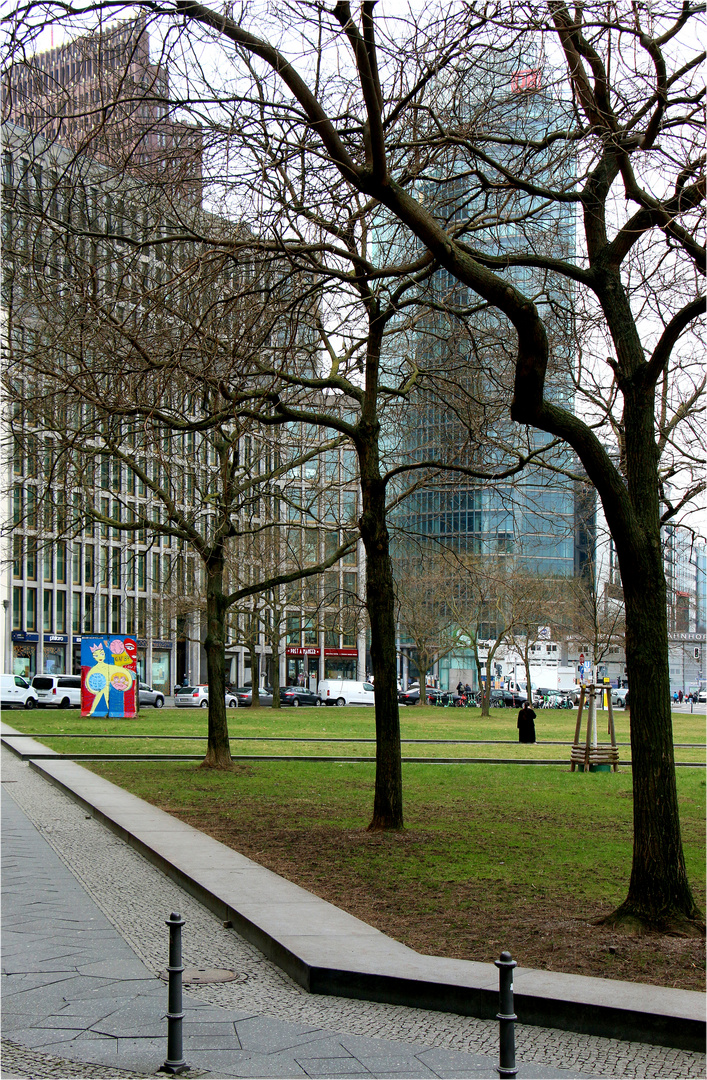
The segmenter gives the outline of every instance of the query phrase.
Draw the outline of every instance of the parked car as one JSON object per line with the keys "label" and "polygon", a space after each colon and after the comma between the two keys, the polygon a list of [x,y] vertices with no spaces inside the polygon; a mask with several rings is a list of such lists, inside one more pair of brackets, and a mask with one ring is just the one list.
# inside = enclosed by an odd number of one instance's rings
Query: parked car
{"label": "parked car", "polygon": [[309,706],[320,707],[323,703],[318,694],[304,687],[299,687],[290,686],[281,688],[280,695],[280,702],[282,706],[290,706],[294,707]]}
{"label": "parked car", "polygon": [[[250,707],[252,704],[252,687],[237,687],[232,692],[237,696],[239,707]],[[273,695],[272,688],[266,687],[259,690],[259,701],[262,706],[272,706],[273,700]]]}
{"label": "parked car", "polygon": [[38,674],[33,677],[31,685],[36,694],[39,707],[55,707],[64,709],[81,706],[81,675],[53,674]]}
{"label": "parked car", "polygon": [[707,689],[703,689],[698,690],[697,697],[697,703],[703,703],[707,702]]}
{"label": "parked car", "polygon": [[37,704],[37,695],[25,678],[18,675],[2,674],[0,678],[0,701],[3,708],[12,708],[10,707],[33,709]]}
{"label": "parked car", "polygon": [[615,705],[623,707],[625,706],[625,700],[628,693],[628,688],[613,688],[611,694],[612,705]]}
{"label": "parked car", "polygon": [[139,682],[139,707],[151,705],[160,710],[164,705],[164,696],[161,692],[154,689],[145,683]]}
{"label": "parked car", "polygon": [[407,691],[398,691],[398,703],[406,705],[417,705],[420,701],[420,688],[419,687],[409,687]]}
{"label": "parked car", "polygon": [[[175,707],[193,707],[208,708],[208,684],[201,684],[196,686],[183,687],[179,687],[175,696]],[[234,708],[238,707],[238,698],[235,693],[227,691],[225,696],[226,706]]]}
{"label": "parked car", "polygon": [[341,706],[348,705],[374,705],[374,688],[371,683],[348,680],[321,680],[318,685],[317,694],[324,704]]}

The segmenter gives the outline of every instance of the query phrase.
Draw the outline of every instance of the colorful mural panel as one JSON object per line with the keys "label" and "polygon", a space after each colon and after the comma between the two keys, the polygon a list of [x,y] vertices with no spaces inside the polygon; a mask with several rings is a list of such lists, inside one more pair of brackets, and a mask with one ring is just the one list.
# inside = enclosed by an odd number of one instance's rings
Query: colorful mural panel
{"label": "colorful mural panel", "polygon": [[117,635],[83,636],[81,642],[81,716],[106,716],[118,718],[136,717],[138,711],[137,644],[133,638]]}

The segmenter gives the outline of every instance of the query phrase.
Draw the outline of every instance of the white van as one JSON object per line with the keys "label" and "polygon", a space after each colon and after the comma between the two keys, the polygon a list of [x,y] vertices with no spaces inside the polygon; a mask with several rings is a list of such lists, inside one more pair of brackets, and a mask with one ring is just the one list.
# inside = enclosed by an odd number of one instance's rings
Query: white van
{"label": "white van", "polygon": [[321,680],[318,685],[317,693],[323,704],[340,706],[349,705],[374,705],[374,686],[370,683],[347,680]]}
{"label": "white van", "polygon": [[37,705],[37,695],[26,679],[19,675],[1,674],[0,679],[0,697],[2,708],[14,707],[32,709]]}
{"label": "white van", "polygon": [[42,674],[33,676],[32,687],[36,693],[39,707],[56,707],[60,708],[81,707],[81,675],[53,674]]}

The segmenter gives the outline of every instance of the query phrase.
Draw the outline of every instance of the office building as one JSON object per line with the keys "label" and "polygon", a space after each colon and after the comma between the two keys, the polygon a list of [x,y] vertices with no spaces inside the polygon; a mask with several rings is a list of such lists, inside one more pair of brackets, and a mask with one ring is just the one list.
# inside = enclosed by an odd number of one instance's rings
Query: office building
{"label": "office building", "polygon": [[181,201],[201,202],[202,142],[200,129],[177,120],[170,114],[168,68],[150,59],[150,40],[144,15],[134,20],[117,23],[34,55],[25,63],[12,65],[4,74],[4,119],[33,134],[41,135],[48,144],[70,148],[119,171],[126,171],[176,191]]}

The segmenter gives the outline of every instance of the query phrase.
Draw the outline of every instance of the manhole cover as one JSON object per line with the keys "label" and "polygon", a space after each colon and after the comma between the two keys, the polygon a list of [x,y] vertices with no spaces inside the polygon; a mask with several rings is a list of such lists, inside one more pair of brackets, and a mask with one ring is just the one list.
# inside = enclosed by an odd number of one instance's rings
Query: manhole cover
{"label": "manhole cover", "polygon": [[[194,985],[235,981],[243,982],[247,981],[247,975],[227,969],[207,968],[202,969],[190,968],[185,968],[182,977],[183,985]],[[166,970],[159,973],[159,978],[168,982],[169,974]]]}

